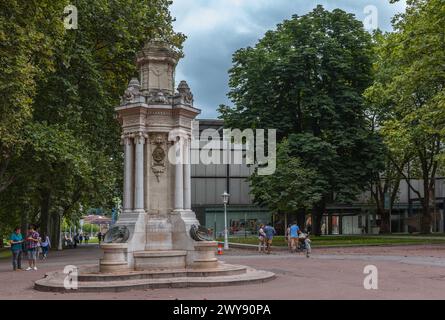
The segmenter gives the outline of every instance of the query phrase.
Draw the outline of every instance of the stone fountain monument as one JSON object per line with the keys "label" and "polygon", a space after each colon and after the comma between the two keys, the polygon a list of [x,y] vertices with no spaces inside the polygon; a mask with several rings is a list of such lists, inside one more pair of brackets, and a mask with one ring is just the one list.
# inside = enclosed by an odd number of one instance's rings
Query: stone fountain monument
{"label": "stone fountain monument", "polygon": [[[98,265],[84,266],[77,270],[78,285],[76,291],[110,291],[177,286],[209,286],[260,282],[272,279],[274,274],[245,267],[225,264],[216,258],[217,242],[207,240],[191,207],[191,123],[201,111],[194,107],[193,95],[186,81],[181,81],[175,91],[175,69],[181,55],[167,44],[159,41],[149,41],[136,56],[139,77],[131,80],[116,111],[122,128],[122,141],[125,159],[123,211],[114,227],[107,233],[105,241],[101,246],[103,256]],[[67,274],[49,273],[45,278],[36,282],[35,288],[39,290],[69,291],[64,284]]]}

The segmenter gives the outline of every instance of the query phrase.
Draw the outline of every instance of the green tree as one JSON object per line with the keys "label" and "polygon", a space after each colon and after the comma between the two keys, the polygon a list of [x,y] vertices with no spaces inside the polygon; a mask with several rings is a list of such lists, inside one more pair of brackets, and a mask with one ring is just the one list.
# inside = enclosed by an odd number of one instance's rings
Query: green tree
{"label": "green tree", "polygon": [[303,227],[305,223],[305,210],[310,209],[322,199],[324,190],[327,185],[326,181],[322,181],[322,179],[315,170],[304,167],[300,159],[292,156],[292,152],[288,139],[284,139],[277,147],[277,168],[275,174],[267,176],[260,176],[255,172],[249,179],[252,187],[251,192],[256,203],[261,206],[267,206],[271,211],[278,212],[285,212],[290,213],[297,217],[298,224]]}
{"label": "green tree", "polygon": [[296,16],[278,25],[276,31],[268,31],[255,47],[238,50],[234,55],[233,61],[234,65],[230,72],[230,97],[236,107],[220,106],[219,110],[228,127],[239,128],[277,128],[279,141],[287,136],[293,157],[299,158],[302,165],[316,173],[319,190],[323,190],[321,198],[312,208],[314,233],[321,234],[321,217],[328,203],[333,201],[344,202],[351,202],[367,185],[375,168],[381,163],[378,139],[370,129],[365,116],[365,108],[362,95],[364,90],[372,83],[372,45],[371,36],[365,31],[361,22],[352,15],[338,9],[331,12],[325,10],[321,5],[305,16]]}
{"label": "green tree", "polygon": [[62,21],[63,9],[69,2],[64,0],[57,1],[37,0],[22,1],[18,0],[0,2],[0,67],[1,71],[0,78],[0,192],[4,191],[17,177],[8,170],[14,158],[20,156],[25,144],[23,133],[23,128],[32,116],[32,106],[36,92],[36,81],[44,79],[45,75],[54,70],[53,58],[65,32]]}
{"label": "green tree", "polygon": [[[383,122],[380,131],[390,152],[392,164],[396,167],[398,172],[407,182],[410,188],[417,196],[422,206],[421,230],[424,234],[431,232],[431,212],[435,196],[435,179],[440,167],[444,155],[445,121],[445,28],[445,3],[440,0],[412,0],[407,2],[407,9],[405,13],[395,17],[393,24],[395,32],[383,35],[380,44],[375,65],[376,73],[376,79],[372,87],[367,90],[366,95],[368,99],[387,113],[387,117]],[[396,160],[401,158],[406,159],[406,163],[410,163],[413,175],[411,178],[417,178],[423,181],[422,185],[419,189],[412,183],[407,175],[406,168]]]}
{"label": "green tree", "polygon": [[[148,39],[162,38],[181,50],[184,36],[173,32],[168,0],[127,0],[105,1],[76,0],[70,2],[78,8],[78,30],[67,30],[62,42],[54,49],[52,73],[47,74],[36,82],[35,95],[31,108],[31,117],[24,126],[25,152],[10,164],[11,172],[19,178],[13,185],[17,195],[27,199],[24,219],[39,223],[42,231],[58,238],[62,220],[76,221],[81,214],[80,208],[96,207],[111,208],[115,197],[121,195],[122,151],[120,145],[120,127],[115,118],[114,107],[118,105],[129,79],[137,73],[134,62],[135,54]],[[24,204],[6,196],[15,195],[9,192],[3,196],[9,207],[16,215],[23,211]],[[5,210],[7,204],[2,203],[0,210]],[[19,192],[20,186],[25,191]],[[59,239],[53,238],[54,244]]]}

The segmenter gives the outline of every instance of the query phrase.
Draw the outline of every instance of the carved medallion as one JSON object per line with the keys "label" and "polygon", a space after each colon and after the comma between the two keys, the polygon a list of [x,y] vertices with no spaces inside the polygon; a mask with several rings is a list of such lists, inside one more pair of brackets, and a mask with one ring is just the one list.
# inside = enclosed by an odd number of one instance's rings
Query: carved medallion
{"label": "carved medallion", "polygon": [[162,164],[165,158],[165,151],[159,146],[157,146],[153,152],[153,159],[155,164]]}
{"label": "carved medallion", "polygon": [[166,168],[165,164],[166,154],[164,147],[165,147],[165,140],[162,135],[156,135],[155,139],[152,140],[155,147],[152,153],[152,170],[156,177],[158,181],[159,183],[160,181],[160,176],[164,173]]}

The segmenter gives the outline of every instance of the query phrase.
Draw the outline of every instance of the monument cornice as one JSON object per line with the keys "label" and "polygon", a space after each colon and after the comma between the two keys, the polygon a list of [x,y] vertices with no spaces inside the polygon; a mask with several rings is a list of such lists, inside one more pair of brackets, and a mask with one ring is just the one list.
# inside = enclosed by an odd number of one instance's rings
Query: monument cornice
{"label": "monument cornice", "polygon": [[150,107],[145,103],[140,103],[140,102],[138,103],[132,103],[115,107],[115,111],[120,113],[121,112],[136,110],[147,109]]}
{"label": "monument cornice", "polygon": [[181,104],[182,105],[177,105],[173,106],[173,109],[174,113],[181,115],[186,115],[190,116],[195,117],[201,113],[201,110],[193,107]]}
{"label": "monument cornice", "polygon": [[138,67],[139,67],[151,62],[166,63],[176,67],[178,60],[177,58],[173,56],[169,57],[162,57],[154,56],[150,54],[138,54],[136,62]]}

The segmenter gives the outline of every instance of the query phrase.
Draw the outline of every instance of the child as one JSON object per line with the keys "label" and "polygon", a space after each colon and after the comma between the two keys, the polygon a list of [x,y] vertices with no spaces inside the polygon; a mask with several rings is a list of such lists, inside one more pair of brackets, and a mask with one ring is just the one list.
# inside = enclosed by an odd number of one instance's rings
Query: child
{"label": "child", "polygon": [[258,250],[259,252],[266,251],[266,235],[264,231],[264,225],[261,225],[258,233],[259,239],[259,246]]}

